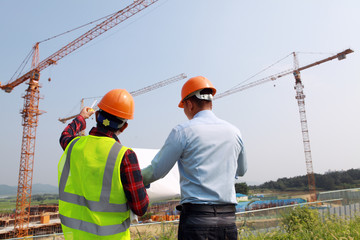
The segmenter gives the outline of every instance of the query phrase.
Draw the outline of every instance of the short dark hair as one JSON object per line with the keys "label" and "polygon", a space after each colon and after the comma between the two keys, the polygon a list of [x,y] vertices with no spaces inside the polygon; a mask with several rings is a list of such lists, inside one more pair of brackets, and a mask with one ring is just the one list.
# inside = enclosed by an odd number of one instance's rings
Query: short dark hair
{"label": "short dark hair", "polygon": [[[212,102],[212,101],[200,99],[198,98],[194,95],[185,100],[190,100],[191,102],[195,104],[199,107],[202,108],[208,104]],[[213,90],[209,88],[205,88],[200,91],[200,94],[213,94]]]}

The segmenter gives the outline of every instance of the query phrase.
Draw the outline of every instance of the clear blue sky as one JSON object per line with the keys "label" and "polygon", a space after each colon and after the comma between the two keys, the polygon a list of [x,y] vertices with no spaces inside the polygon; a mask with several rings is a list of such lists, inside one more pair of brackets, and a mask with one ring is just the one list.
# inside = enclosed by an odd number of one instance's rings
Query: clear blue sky
{"label": "clear blue sky", "polygon": [[[359,167],[360,153],[360,59],[359,54],[360,46],[359,17],[360,1],[356,0],[306,0],[302,1],[282,0],[265,1],[213,0],[160,0],[152,6],[89,43],[41,73],[41,93],[44,98],[40,103],[40,109],[47,112],[40,116],[37,131],[34,177],[33,183],[57,184],[57,164],[62,152],[58,140],[65,125],[59,122],[58,118],[79,112],[80,98],[104,95],[109,89],[122,88],[132,91],[185,72],[189,77],[203,75],[209,78],[220,93],[240,83],[294,51],[299,53],[300,66],[316,61],[349,48],[356,51],[343,61],[334,60],[302,72],[314,172],[323,173],[329,170],[345,170]],[[294,89],[294,78],[290,75],[273,82],[263,84],[218,100],[214,102],[214,113],[237,126],[242,132],[248,155],[248,171],[243,180],[249,184],[306,174],[305,162],[298,109]],[[1,34],[0,81],[6,84],[35,43],[115,12],[127,6],[132,1],[87,1],[83,0],[69,1],[12,0],[0,2],[0,28]],[[119,137],[125,146],[140,148],[161,148],[171,128],[187,119],[178,105],[182,81],[135,98],[135,119],[130,121],[129,128]],[[20,111],[23,106],[23,95],[27,85],[23,83],[10,93],[0,92],[1,130],[0,147],[1,153],[0,184],[17,185],[22,132]],[[45,58],[89,29],[85,28],[40,45],[40,60]],[[291,68],[294,60],[290,56],[269,70],[255,77],[251,81]],[[88,120],[87,132],[95,121]],[[51,76],[52,82],[46,81]]]}

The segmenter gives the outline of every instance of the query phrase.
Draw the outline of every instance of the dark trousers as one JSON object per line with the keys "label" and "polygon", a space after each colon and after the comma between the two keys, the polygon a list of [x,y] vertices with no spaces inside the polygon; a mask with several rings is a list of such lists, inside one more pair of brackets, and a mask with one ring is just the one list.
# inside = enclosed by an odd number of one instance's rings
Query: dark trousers
{"label": "dark trousers", "polygon": [[178,239],[181,240],[237,240],[237,228],[235,222],[235,205],[211,205],[189,204],[184,204],[176,208],[181,211],[178,233]]}

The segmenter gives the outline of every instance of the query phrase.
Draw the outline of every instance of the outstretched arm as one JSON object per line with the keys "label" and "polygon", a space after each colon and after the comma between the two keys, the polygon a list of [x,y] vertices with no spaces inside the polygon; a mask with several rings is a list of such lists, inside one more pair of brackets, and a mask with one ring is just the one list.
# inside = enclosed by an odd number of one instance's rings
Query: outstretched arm
{"label": "outstretched arm", "polygon": [[145,186],[157,180],[166,176],[168,172],[172,169],[175,164],[180,158],[183,152],[184,147],[185,143],[182,141],[180,133],[177,129],[173,129],[169,135],[164,145],[157,154],[152,161],[150,165],[145,168],[141,170],[143,178],[143,181]]}
{"label": "outstretched arm", "polygon": [[88,107],[84,107],[80,113],[80,115],[73,119],[73,121],[67,125],[67,126],[63,131],[60,138],[60,143],[61,147],[62,147],[64,151],[66,147],[80,132],[86,128],[86,123],[85,119],[89,118],[94,112],[91,108]]}

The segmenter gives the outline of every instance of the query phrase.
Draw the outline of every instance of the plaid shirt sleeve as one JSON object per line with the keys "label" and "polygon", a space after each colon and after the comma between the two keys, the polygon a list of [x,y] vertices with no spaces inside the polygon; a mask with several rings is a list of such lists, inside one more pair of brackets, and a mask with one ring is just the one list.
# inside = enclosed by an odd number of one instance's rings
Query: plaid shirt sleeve
{"label": "plaid shirt sleeve", "polygon": [[79,115],[66,127],[62,133],[59,141],[62,148],[65,150],[67,145],[78,135],[78,133],[86,128],[86,123],[85,119],[81,116]]}
{"label": "plaid shirt sleeve", "polygon": [[140,168],[139,166],[137,157],[134,151],[128,149],[125,153],[122,161],[120,170],[121,174],[121,179],[126,197],[131,210],[137,215],[140,216],[144,215],[147,210],[149,203],[149,199],[146,190],[144,186]]}

